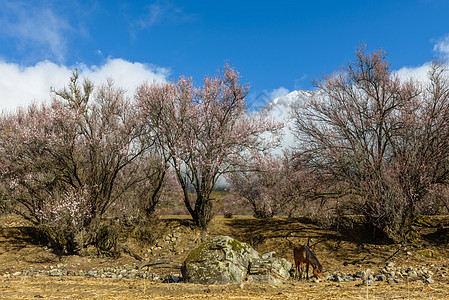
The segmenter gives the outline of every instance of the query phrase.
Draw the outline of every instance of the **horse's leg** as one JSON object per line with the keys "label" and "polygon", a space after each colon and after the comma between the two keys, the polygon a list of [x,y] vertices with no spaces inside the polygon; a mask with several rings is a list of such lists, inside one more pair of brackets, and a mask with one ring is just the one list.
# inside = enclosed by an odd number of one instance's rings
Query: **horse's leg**
{"label": "horse's leg", "polygon": [[310,263],[306,262],[306,279],[309,280],[309,264]]}
{"label": "horse's leg", "polygon": [[302,280],[303,274],[304,265],[303,262],[300,262],[300,276],[299,280]]}
{"label": "horse's leg", "polygon": [[296,259],[295,262],[295,269],[294,278],[298,278],[299,268],[299,263]]}

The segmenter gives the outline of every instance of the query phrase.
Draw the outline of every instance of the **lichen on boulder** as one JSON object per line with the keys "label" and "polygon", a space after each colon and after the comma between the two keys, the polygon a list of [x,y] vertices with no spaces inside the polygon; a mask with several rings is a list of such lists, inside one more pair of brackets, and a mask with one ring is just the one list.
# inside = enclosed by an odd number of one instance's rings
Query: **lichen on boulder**
{"label": "lichen on boulder", "polygon": [[255,258],[251,260],[250,265],[248,276],[248,281],[253,282],[262,282],[276,284],[284,283],[283,282],[290,277],[290,269],[292,268],[292,264],[283,258],[279,258],[274,256],[270,256],[265,258]]}
{"label": "lichen on boulder", "polygon": [[[191,252],[183,263],[182,270],[184,280],[188,282],[207,284],[226,283],[239,283],[248,280],[249,276],[253,276],[250,281],[277,283],[289,278],[289,271],[292,265],[284,259],[273,257],[264,258],[248,244],[240,242],[228,236],[217,236],[212,240],[202,244]],[[256,266],[259,260],[263,260],[264,266],[258,274],[256,271],[257,267],[253,268],[253,273],[251,273],[251,265]]]}

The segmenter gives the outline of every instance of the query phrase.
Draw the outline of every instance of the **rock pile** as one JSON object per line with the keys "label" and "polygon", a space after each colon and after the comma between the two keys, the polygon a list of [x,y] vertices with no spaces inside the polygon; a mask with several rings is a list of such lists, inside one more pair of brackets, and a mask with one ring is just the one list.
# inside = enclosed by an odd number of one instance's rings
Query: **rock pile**
{"label": "rock pile", "polygon": [[[382,268],[374,270],[369,269],[361,270],[348,274],[340,272],[324,273],[324,281],[345,282],[354,282],[360,286],[372,285],[376,282],[387,282],[390,284],[398,284],[408,282],[420,282],[431,284],[438,280],[445,280],[448,275],[449,267],[445,265],[439,266],[430,265],[425,267],[412,267],[396,266],[391,262]],[[120,267],[114,267],[85,270],[72,270],[62,263],[55,266],[47,266],[42,269],[32,269],[10,272],[6,272],[0,275],[2,278],[12,278],[22,276],[30,276],[38,278],[44,276],[58,277],[63,281],[65,277],[74,276],[78,276],[94,278],[104,278],[131,279],[138,278],[161,282],[180,282],[185,280],[182,275],[176,272],[166,275],[162,275],[149,271],[152,269],[141,269],[136,265],[127,265]],[[289,278],[288,271],[291,267],[291,264],[282,258],[277,258],[274,253],[268,253],[249,260],[246,276],[242,276],[245,280],[253,282],[272,283],[283,283]]]}
{"label": "rock pile", "polygon": [[36,270],[32,268],[23,271],[7,272],[1,275],[5,278],[9,278],[21,276],[32,276],[38,278],[44,276],[59,277],[62,279],[67,276],[78,276],[96,278],[107,278],[128,279],[139,278],[148,279],[153,281],[172,282],[178,282],[183,280],[180,274],[171,274],[163,276],[146,270],[139,270],[137,266],[129,266],[109,268],[105,268],[89,270],[82,270],[76,271],[69,269],[64,264],[59,264],[56,266],[51,266],[47,268]]}
{"label": "rock pile", "polygon": [[350,274],[335,272],[331,274],[329,273],[325,274],[324,279],[330,281],[340,282],[353,281],[361,281],[360,285],[373,285],[375,281],[385,281],[391,284],[398,283],[402,283],[406,281],[420,281],[431,284],[434,283],[433,276],[438,272],[440,272],[439,276],[444,277],[447,270],[446,266],[441,267],[439,268],[434,266],[418,268],[410,267],[396,267],[394,263],[390,262],[382,268],[376,272],[369,269]]}

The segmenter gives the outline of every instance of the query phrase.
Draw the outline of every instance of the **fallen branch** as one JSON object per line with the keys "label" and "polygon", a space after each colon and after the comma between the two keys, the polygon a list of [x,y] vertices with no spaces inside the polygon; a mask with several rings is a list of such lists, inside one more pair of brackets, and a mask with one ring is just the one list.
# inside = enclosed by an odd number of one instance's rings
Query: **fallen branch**
{"label": "fallen branch", "polygon": [[[145,261],[140,264],[138,268],[141,269],[144,267],[151,266],[158,266],[155,268],[168,268],[172,266],[174,266],[174,264],[171,264],[172,260],[171,258],[157,258],[159,259],[154,259],[149,261]],[[178,266],[179,268],[179,265]]]}
{"label": "fallen branch", "polygon": [[142,261],[143,259],[142,257],[138,255],[133,252],[132,251],[128,246],[121,244],[119,245],[120,247],[123,251],[125,253],[131,256],[137,260]]}
{"label": "fallen branch", "polygon": [[386,262],[395,256],[400,250],[400,248],[398,248],[395,252],[386,259],[385,260],[384,262]]}

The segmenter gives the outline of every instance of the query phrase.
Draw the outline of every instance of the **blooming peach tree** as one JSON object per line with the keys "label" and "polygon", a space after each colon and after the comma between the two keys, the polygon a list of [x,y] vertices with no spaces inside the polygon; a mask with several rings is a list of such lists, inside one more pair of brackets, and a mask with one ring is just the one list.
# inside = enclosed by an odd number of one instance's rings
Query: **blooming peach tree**
{"label": "blooming peach tree", "polygon": [[230,192],[235,202],[245,205],[249,204],[252,209],[254,216],[258,218],[270,218],[275,215],[279,215],[291,217],[318,214],[319,208],[311,201],[319,189],[317,185],[321,184],[313,173],[308,173],[307,169],[303,168],[298,164],[298,160],[288,151],[284,151],[283,155],[265,154],[257,152],[253,154],[250,165],[240,170],[227,175],[230,186],[229,187]]}
{"label": "blooming peach tree", "polygon": [[278,139],[273,135],[271,139],[261,139],[262,134],[276,133],[280,126],[267,118],[264,114],[250,115],[247,108],[245,98],[248,92],[249,86],[241,84],[238,72],[229,65],[225,65],[222,72],[212,77],[205,77],[201,87],[194,87],[191,79],[182,77],[178,81],[161,84],[144,84],[137,90],[136,97],[139,104],[141,116],[148,126],[148,135],[151,140],[157,140],[160,154],[168,159],[176,174],[183,191],[185,204],[195,223],[201,227],[205,228],[213,216],[211,194],[220,176],[233,170],[235,166],[244,163],[245,155],[249,149],[265,150],[278,144]]}
{"label": "blooming peach tree", "polygon": [[[54,91],[54,97],[50,104],[32,105],[13,113],[3,115],[0,119],[0,163],[3,167],[1,173],[2,190],[3,197],[9,200],[16,212],[21,214],[39,226],[54,244],[67,252],[74,252],[95,239],[95,226],[105,214],[107,210],[131,189],[137,186],[153,185],[158,179],[163,180],[163,176],[149,176],[152,170],[161,173],[165,171],[164,167],[154,168],[150,165],[161,160],[147,158],[152,146],[149,139],[143,140],[135,108],[131,101],[125,97],[123,90],[115,88],[111,80],[96,89],[88,79],[81,83],[75,70],[68,86],[60,91]],[[138,162],[138,158],[145,154],[147,159]],[[159,192],[156,187],[153,192]]]}

